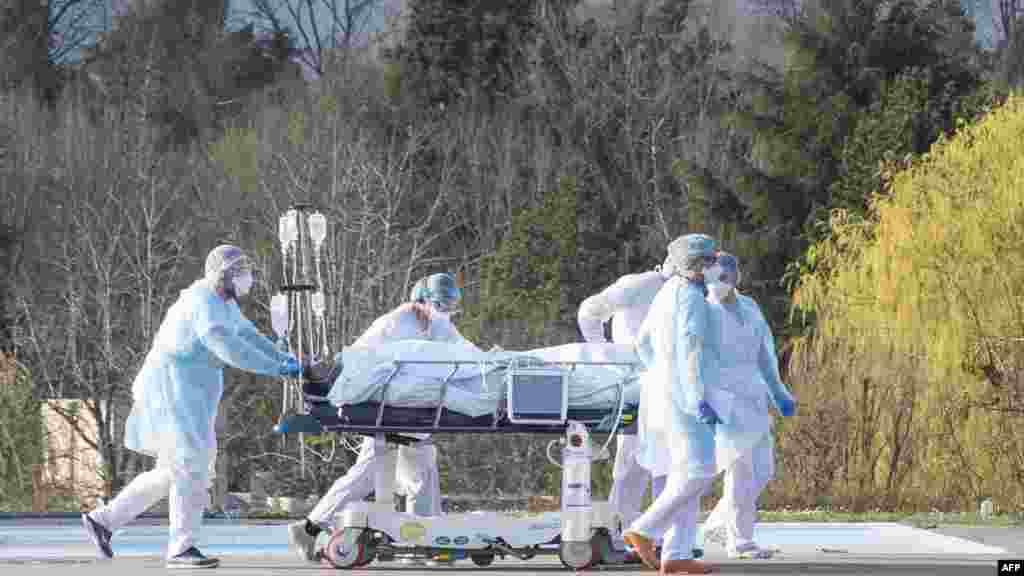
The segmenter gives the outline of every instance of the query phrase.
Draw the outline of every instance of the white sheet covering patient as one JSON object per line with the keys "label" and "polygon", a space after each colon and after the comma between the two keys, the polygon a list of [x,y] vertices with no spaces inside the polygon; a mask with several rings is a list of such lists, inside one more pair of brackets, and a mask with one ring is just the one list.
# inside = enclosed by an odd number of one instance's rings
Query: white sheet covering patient
{"label": "white sheet covering patient", "polygon": [[[434,274],[418,281],[410,294],[410,302],[405,303],[374,321],[364,334],[358,338],[351,348],[372,348],[403,340],[427,340],[459,343],[477,349],[474,345],[464,338],[451,321],[450,316],[462,295],[451,274]],[[359,457],[347,473],[336,481],[304,520],[288,526],[290,542],[301,558],[312,562],[317,560],[315,542],[320,530],[332,527],[335,515],[349,503],[362,500],[371,494],[374,488],[374,471],[386,455],[377,452],[373,438],[367,437],[363,442]],[[406,507],[408,512],[423,516],[435,516],[441,513],[440,492],[436,448],[428,442],[429,434],[420,434],[421,441],[417,445],[400,447],[399,462],[413,463],[412,469],[399,469],[396,477],[401,488],[407,497]]]}
{"label": "white sheet covering patient", "polygon": [[[389,406],[411,408],[437,408],[445,381],[444,404],[449,411],[472,417],[492,415],[503,400],[507,368],[515,358],[571,366],[569,382],[569,408],[613,411],[618,407],[620,385],[624,386],[624,403],[634,406],[640,402],[639,361],[632,346],[610,343],[573,343],[525,351],[481,350],[469,344],[449,343],[420,340],[404,340],[382,345],[373,350],[348,347],[335,356],[335,365],[344,364],[332,381],[327,397],[337,407],[380,401],[383,385],[387,383],[385,402]],[[400,369],[395,373],[395,362],[401,362]]]}

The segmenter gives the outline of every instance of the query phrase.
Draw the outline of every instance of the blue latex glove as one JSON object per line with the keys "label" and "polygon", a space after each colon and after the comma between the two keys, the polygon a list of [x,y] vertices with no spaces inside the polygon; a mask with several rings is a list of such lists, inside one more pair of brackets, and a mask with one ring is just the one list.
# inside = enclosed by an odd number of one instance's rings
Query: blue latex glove
{"label": "blue latex glove", "polygon": [[291,377],[298,376],[301,372],[301,366],[298,361],[294,356],[289,356],[282,365],[280,371],[280,376]]}
{"label": "blue latex glove", "polygon": [[792,416],[795,412],[795,401],[790,396],[783,396],[774,398],[776,406],[782,416],[787,417]]}
{"label": "blue latex glove", "polygon": [[702,423],[710,425],[721,423],[720,419],[710,404],[703,400],[701,400],[698,405],[698,418]]}

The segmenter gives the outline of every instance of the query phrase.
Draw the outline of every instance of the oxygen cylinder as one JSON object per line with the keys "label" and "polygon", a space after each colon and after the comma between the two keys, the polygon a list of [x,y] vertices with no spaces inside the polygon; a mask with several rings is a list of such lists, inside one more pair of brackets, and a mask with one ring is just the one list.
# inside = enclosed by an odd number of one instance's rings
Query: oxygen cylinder
{"label": "oxygen cylinder", "polygon": [[561,513],[562,541],[589,541],[591,536],[592,513],[591,474],[592,445],[586,427],[577,422],[571,422],[567,425],[565,444],[562,450],[562,486]]}

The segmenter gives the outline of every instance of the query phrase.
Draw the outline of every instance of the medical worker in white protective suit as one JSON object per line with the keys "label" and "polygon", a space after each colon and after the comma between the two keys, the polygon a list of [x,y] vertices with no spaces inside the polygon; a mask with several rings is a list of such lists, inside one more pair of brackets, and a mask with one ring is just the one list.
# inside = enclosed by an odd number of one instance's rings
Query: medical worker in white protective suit
{"label": "medical worker in white protective suit", "polygon": [[[459,343],[476,348],[455,327],[449,316],[456,311],[462,292],[451,274],[434,274],[418,281],[411,291],[410,301],[377,319],[351,347],[375,347],[396,341],[412,339]],[[386,455],[377,453],[373,437],[366,437],[356,462],[345,475],[337,480],[305,519],[289,526],[289,537],[292,545],[302,559],[317,562],[316,538],[323,529],[332,527],[335,514],[343,510],[346,504],[364,499],[372,493],[374,488],[374,468]],[[422,440],[415,445],[400,447],[397,479],[407,496],[407,511],[423,516],[436,516],[441,514],[440,490],[436,448],[428,441],[429,434],[416,434]],[[402,461],[412,464],[413,471],[402,465]]]}
{"label": "medical worker in white protective suit", "polygon": [[[663,269],[625,275],[600,292],[583,300],[578,311],[578,324],[584,339],[592,343],[606,342],[603,323],[612,319],[612,342],[634,346],[637,334],[657,294],[670,276]],[[626,527],[641,514],[641,502],[650,479],[652,497],[656,499],[663,489],[670,465],[670,457],[664,442],[651,446],[649,468],[641,465],[641,446],[638,434],[619,434],[613,470],[613,483],[609,496],[609,505],[621,518]],[[639,420],[643,420],[645,411],[650,404],[641,400]],[[627,561],[638,559],[635,555],[627,555]],[[624,542],[616,542],[620,547]]]}
{"label": "medical worker in white protective suit", "polygon": [[723,496],[704,524],[705,539],[714,541],[724,546],[731,558],[771,558],[773,551],[758,547],[753,538],[757,498],[774,474],[773,440],[770,429],[769,401],[782,416],[791,416],[795,409],[795,400],[780,378],[773,336],[758,304],[735,289],[741,278],[737,258],[721,251],[711,279],[706,277],[709,303],[720,324],[721,345],[719,386],[737,396],[733,417],[744,419],[751,428],[766,431],[751,449],[741,454],[725,474]]}
{"label": "medical worker in white protective suit", "polygon": [[[637,337],[637,353],[649,372],[645,376],[645,397],[663,398],[662,402],[650,406],[639,423],[642,443],[645,449],[653,444],[652,436],[662,435],[670,450],[672,462],[666,487],[646,512],[633,522],[624,534],[625,541],[638,553],[645,564],[664,573],[708,573],[712,568],[692,556],[700,498],[710,485],[716,472],[716,449],[723,440],[734,440],[734,431],[723,428],[719,412],[727,413],[712,394],[719,375],[717,328],[710,317],[710,306],[705,299],[704,274],[710,272],[717,259],[714,239],[702,234],[689,234],[669,244],[667,263],[672,276],[658,293]],[[660,562],[655,552],[654,541],[664,537],[664,548]]]}
{"label": "medical worker in white protective suit", "polygon": [[167,313],[132,387],[133,405],[125,429],[125,447],[157,458],[155,468],[134,478],[109,504],[81,516],[84,527],[103,556],[112,558],[111,534],[165,497],[169,497],[170,539],[166,555],[168,568],[216,568],[219,560],[204,556],[196,547],[216,451],[215,419],[223,390],[223,370],[226,365],[268,376],[293,376],[301,373],[298,359],[280,350],[241,314],[237,300],[248,293],[254,281],[250,262],[238,247],[223,244],[209,253],[205,265],[205,275],[183,291]]}

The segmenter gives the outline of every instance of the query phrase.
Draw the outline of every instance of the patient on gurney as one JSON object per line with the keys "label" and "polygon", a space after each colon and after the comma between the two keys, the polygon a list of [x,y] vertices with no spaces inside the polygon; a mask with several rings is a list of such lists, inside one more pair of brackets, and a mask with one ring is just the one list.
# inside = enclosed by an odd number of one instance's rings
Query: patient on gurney
{"label": "patient on gurney", "polygon": [[[350,348],[373,348],[401,340],[426,340],[458,343],[477,348],[460,334],[450,319],[461,297],[461,291],[451,274],[434,274],[418,281],[411,290],[410,301],[379,317]],[[302,559],[316,562],[315,541],[320,531],[331,528],[335,514],[351,502],[362,500],[372,493],[374,486],[374,469],[385,455],[377,453],[373,438],[366,437],[356,462],[345,475],[337,480],[305,519],[289,526],[289,540]],[[441,513],[440,492],[436,448],[428,442],[429,434],[417,434],[421,441],[414,445],[400,447],[399,462],[414,463],[410,470],[401,466],[396,477],[406,494],[406,511],[422,516],[435,516]],[[314,388],[305,390],[308,395],[324,396],[342,368],[340,364],[315,366],[307,374]]]}

